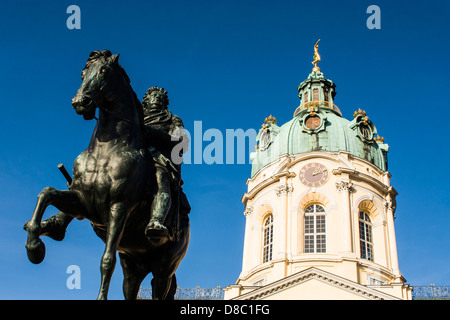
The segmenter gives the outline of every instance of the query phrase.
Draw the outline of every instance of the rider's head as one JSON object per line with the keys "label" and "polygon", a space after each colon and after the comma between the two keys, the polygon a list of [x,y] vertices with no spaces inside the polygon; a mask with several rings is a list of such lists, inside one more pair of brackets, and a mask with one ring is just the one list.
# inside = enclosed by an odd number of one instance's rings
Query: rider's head
{"label": "rider's head", "polygon": [[167,93],[168,92],[163,89],[165,88],[159,88],[155,86],[148,89],[143,99],[143,100],[142,104],[144,108],[150,108],[167,109],[168,104],[169,106],[169,101]]}

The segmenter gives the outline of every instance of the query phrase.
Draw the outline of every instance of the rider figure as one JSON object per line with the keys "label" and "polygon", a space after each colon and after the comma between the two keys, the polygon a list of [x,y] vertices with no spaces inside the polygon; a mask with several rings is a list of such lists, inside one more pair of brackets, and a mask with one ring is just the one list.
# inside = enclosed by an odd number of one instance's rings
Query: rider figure
{"label": "rider figure", "polygon": [[174,202],[171,189],[174,187],[179,193],[182,189],[175,186],[180,186],[181,178],[181,165],[174,164],[171,153],[175,144],[179,143],[179,134],[184,129],[182,121],[178,116],[172,114],[167,108],[169,103],[167,92],[163,88],[151,87],[147,91],[143,99],[142,105],[144,112],[144,122],[147,131],[145,136],[148,149],[153,159],[156,171],[157,190],[151,206],[150,219],[145,231],[146,235],[150,238],[155,238],[166,237],[168,234],[168,230],[164,222],[171,207]]}

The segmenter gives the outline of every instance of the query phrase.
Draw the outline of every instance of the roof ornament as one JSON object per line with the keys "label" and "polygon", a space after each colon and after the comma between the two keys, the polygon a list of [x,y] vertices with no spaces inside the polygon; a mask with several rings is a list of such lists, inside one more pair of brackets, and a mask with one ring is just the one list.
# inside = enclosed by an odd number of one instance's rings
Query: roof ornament
{"label": "roof ornament", "polygon": [[314,52],[312,64],[314,65],[314,68],[311,70],[314,72],[320,72],[320,68],[317,65],[317,63],[321,61],[321,58],[319,54],[318,49],[320,38],[316,43],[314,47]]}
{"label": "roof ornament", "polygon": [[366,112],[365,110],[361,110],[361,108],[358,109],[358,110],[353,113],[353,117],[355,118],[359,115],[366,116]]}
{"label": "roof ornament", "polygon": [[367,115],[365,110],[361,110],[360,107],[357,112],[356,110],[353,114],[353,117],[356,118],[359,116],[362,116],[363,117],[363,121],[366,126],[368,123],[369,117]]}
{"label": "roof ornament", "polygon": [[382,137],[378,135],[376,135],[378,136],[374,138],[375,141],[380,143],[384,143],[385,141],[384,137]]}
{"label": "roof ornament", "polygon": [[270,116],[265,118],[265,124],[268,124],[270,122],[274,124],[278,123],[277,122],[277,119],[271,115]]}

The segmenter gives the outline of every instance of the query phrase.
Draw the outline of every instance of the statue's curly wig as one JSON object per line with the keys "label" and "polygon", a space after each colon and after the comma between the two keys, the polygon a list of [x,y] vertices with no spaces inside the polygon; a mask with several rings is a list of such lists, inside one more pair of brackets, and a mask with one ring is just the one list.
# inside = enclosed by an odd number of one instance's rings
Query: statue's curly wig
{"label": "statue's curly wig", "polygon": [[151,93],[156,91],[162,94],[163,96],[163,102],[166,108],[169,104],[169,100],[167,92],[164,88],[159,88],[156,86],[148,89],[145,95],[144,94],[142,105],[145,107],[147,107],[149,103],[149,97]]}

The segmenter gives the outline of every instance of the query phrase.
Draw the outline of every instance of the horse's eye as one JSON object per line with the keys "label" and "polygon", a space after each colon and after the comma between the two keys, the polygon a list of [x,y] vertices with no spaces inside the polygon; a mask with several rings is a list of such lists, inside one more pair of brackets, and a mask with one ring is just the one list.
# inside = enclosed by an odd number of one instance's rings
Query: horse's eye
{"label": "horse's eye", "polygon": [[102,67],[100,70],[100,73],[106,73],[107,70],[106,67]]}

